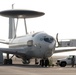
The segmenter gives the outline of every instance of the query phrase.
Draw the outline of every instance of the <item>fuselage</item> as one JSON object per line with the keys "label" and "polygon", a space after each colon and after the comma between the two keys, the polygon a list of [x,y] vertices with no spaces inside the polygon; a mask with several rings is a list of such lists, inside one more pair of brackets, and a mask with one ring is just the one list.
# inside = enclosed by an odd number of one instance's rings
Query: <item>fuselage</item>
{"label": "fuselage", "polygon": [[9,47],[12,48],[27,48],[27,50],[24,49],[24,52],[23,50],[19,52],[23,52],[24,53],[26,57],[33,58],[45,58],[49,57],[53,54],[55,49],[56,43],[55,39],[51,36],[47,34],[42,32],[37,32],[39,33],[30,34],[29,36],[29,34],[25,36],[19,37],[16,38],[10,41],[10,43]]}

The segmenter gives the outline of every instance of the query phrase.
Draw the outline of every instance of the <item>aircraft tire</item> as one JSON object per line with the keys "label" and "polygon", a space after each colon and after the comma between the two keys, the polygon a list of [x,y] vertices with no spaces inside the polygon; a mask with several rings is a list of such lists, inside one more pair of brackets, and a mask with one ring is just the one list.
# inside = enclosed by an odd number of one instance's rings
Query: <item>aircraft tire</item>
{"label": "aircraft tire", "polygon": [[45,64],[43,59],[41,61],[40,59],[40,64],[43,68],[44,64]]}
{"label": "aircraft tire", "polygon": [[4,63],[6,66],[7,63],[7,59],[4,59]]}
{"label": "aircraft tire", "polygon": [[5,65],[10,64],[12,64],[12,59],[4,59],[4,63]]}
{"label": "aircraft tire", "polygon": [[7,60],[9,61],[9,64],[12,64],[12,59]]}
{"label": "aircraft tire", "polygon": [[47,58],[45,61],[45,67],[49,66],[49,60]]}

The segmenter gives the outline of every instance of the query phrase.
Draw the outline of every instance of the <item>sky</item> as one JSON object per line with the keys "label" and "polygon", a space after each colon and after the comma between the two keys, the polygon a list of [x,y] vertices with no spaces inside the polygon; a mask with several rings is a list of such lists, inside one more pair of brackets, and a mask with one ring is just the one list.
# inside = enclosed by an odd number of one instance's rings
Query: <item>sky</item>
{"label": "sky", "polygon": [[[44,16],[30,19],[26,19],[27,29],[28,27],[28,33],[33,32],[33,31],[36,32],[43,31],[47,33],[55,38],[56,38],[56,34],[59,33],[59,39],[76,39],[76,33],[75,35],[76,31],[75,32],[76,28],[76,0],[0,0],[0,11],[5,10],[11,9],[12,8],[12,4],[14,4],[14,9],[25,9],[39,11],[44,12],[45,14]],[[8,40],[8,27],[9,25],[8,18],[0,16],[0,39],[3,39]],[[19,24],[17,31],[17,36],[20,36],[25,35],[24,24],[23,25],[23,20],[21,20],[20,19]],[[7,47],[6,45],[0,44],[0,47]],[[69,54],[71,54],[76,53],[76,52],[74,52],[70,53],[72,52],[68,53]],[[61,53],[62,56],[63,55],[67,53]],[[60,55],[60,54],[56,54],[59,55]]]}

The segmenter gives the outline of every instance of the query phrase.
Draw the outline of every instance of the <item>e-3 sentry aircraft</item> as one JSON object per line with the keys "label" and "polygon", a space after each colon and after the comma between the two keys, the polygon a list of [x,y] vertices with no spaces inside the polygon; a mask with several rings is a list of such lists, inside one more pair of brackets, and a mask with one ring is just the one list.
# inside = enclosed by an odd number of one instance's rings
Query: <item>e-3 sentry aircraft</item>
{"label": "e-3 sentry aircraft", "polygon": [[[23,64],[28,64],[30,63],[30,59],[34,58],[37,59],[39,58],[40,60],[40,65],[43,66],[48,66],[49,64],[48,65],[49,60],[48,58],[52,56],[54,52],[55,53],[70,51],[74,51],[76,49],[71,49],[59,50],[55,50],[56,48],[56,40],[51,36],[46,33],[42,32],[38,32],[33,34],[29,34],[27,33],[26,20],[25,22],[26,18],[31,18],[38,17],[44,15],[44,14],[45,13],[36,11],[28,10],[4,10],[6,11],[2,11],[1,10],[0,15],[3,16],[10,18],[9,21],[10,25],[9,23],[9,39],[12,39],[8,42],[2,41],[0,43],[3,43],[9,45],[9,48],[0,48],[0,51],[3,53],[7,53],[7,59],[4,59],[4,64],[12,64],[12,58],[9,57],[9,54],[13,54],[17,57],[22,59]],[[25,36],[17,37],[16,36],[16,31],[18,23],[18,19],[20,18],[24,19],[25,28],[26,30],[26,34]],[[13,18],[17,18],[16,29],[14,23]]]}

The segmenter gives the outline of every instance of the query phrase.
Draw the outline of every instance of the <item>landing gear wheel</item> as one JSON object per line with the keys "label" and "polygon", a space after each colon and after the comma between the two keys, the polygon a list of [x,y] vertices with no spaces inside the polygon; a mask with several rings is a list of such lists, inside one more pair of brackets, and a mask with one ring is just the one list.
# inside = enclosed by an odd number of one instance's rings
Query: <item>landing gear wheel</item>
{"label": "landing gear wheel", "polygon": [[5,65],[10,64],[12,64],[12,59],[4,59],[4,63]]}
{"label": "landing gear wheel", "polygon": [[9,59],[9,64],[12,64],[12,59]]}
{"label": "landing gear wheel", "polygon": [[45,63],[43,59],[41,60],[40,61],[40,65],[43,67]]}
{"label": "landing gear wheel", "polygon": [[49,66],[49,60],[47,58],[45,61],[45,67]]}
{"label": "landing gear wheel", "polygon": [[4,64],[7,64],[7,59],[4,59]]}

